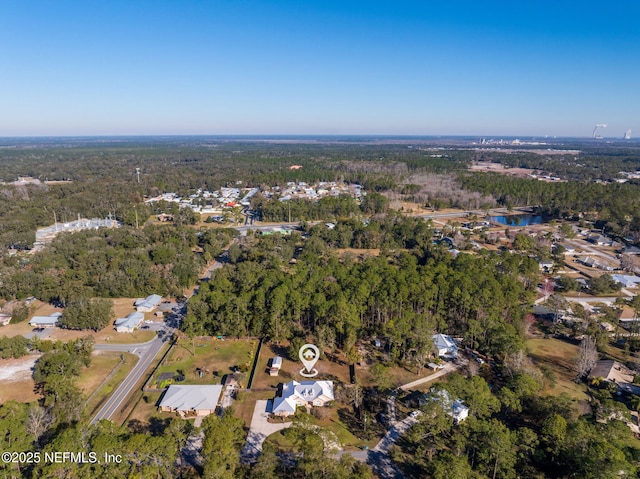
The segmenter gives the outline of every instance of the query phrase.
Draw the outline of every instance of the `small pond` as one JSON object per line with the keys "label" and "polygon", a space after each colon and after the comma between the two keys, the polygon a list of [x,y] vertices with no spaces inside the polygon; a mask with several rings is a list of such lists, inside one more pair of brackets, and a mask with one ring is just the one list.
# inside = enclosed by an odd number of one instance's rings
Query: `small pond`
{"label": "small pond", "polygon": [[491,221],[499,223],[508,226],[525,226],[541,224],[545,222],[544,217],[539,215],[525,214],[513,214],[515,215],[497,216],[492,216],[489,218]]}

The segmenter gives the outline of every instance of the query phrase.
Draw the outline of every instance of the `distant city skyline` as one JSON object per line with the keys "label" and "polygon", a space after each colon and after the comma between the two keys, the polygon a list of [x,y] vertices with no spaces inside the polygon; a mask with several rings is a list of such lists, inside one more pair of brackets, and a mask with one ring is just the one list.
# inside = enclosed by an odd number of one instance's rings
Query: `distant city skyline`
{"label": "distant city skyline", "polygon": [[215,135],[371,135],[552,136],[591,137],[595,126],[607,124],[596,132],[604,137],[621,138],[631,129],[631,139],[640,134],[640,65],[634,57],[640,46],[639,3],[630,1],[609,3],[540,1],[515,7],[512,2],[341,1],[162,1],[58,2],[38,1],[5,3],[0,21],[1,62],[0,89],[0,136]]}

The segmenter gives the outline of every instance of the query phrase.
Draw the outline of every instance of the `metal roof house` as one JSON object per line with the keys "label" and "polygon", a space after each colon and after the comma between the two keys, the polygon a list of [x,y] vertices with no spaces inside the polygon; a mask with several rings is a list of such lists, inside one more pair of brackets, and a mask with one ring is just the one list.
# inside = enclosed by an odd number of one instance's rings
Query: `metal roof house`
{"label": "metal roof house", "polygon": [[114,323],[115,328],[117,332],[132,332],[137,329],[144,319],[144,314],[140,312],[132,312],[124,318],[118,318]]}
{"label": "metal roof house", "polygon": [[163,397],[159,405],[161,410],[167,412],[176,412],[183,417],[188,416],[205,416],[214,413],[219,402],[222,391],[222,385],[170,385]]}
{"label": "metal roof house", "polygon": [[289,416],[294,415],[298,406],[314,406],[319,407],[324,406],[329,402],[334,400],[333,381],[319,380],[321,381],[291,381],[282,385],[282,394],[273,400],[272,414],[280,416]]}
{"label": "metal roof house", "polygon": [[640,283],[640,277],[632,275],[613,274],[611,277],[613,280],[619,283],[626,288],[632,287],[630,288],[637,287]]}
{"label": "metal roof house", "polygon": [[51,328],[56,326],[62,314],[61,312],[55,312],[48,316],[33,316],[29,323],[30,326],[42,328]]}
{"label": "metal roof house", "polygon": [[445,413],[452,417],[457,425],[469,416],[469,409],[460,398],[452,400],[447,390],[441,389],[436,389],[424,397],[428,400],[435,401],[441,405]]}
{"label": "metal roof house", "polygon": [[432,338],[434,345],[438,351],[438,356],[445,358],[457,358],[458,351],[458,347],[450,336],[442,334],[435,334]]}
{"label": "metal roof house", "polygon": [[161,303],[162,297],[156,294],[153,294],[143,299],[139,299],[135,301],[134,305],[138,312],[150,312],[154,309]]}

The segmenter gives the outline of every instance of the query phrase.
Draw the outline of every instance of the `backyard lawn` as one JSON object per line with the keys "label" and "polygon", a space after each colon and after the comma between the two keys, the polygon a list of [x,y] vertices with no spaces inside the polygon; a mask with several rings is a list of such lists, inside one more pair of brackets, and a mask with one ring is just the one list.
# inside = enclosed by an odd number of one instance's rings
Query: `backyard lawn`
{"label": "backyard lawn", "polygon": [[578,346],[556,339],[531,339],[527,341],[527,347],[536,365],[540,367],[548,367],[554,374],[556,379],[555,384],[547,392],[554,395],[559,395],[565,393],[578,400],[588,400],[586,393],[586,385],[575,382],[576,372],[574,368],[575,361],[578,355]]}
{"label": "backyard lawn", "polygon": [[152,382],[157,385],[160,375],[184,378],[183,384],[219,384],[223,376],[238,368],[242,371],[239,378],[240,387],[245,387],[258,343],[256,339],[248,340],[204,338],[192,341],[188,339],[183,340],[175,345],[165,360],[157,370]]}
{"label": "backyard lawn", "polygon": [[[303,366],[299,360],[295,361],[290,360],[287,352],[288,346],[288,342],[281,342],[280,346],[273,343],[265,343],[261,350],[252,386],[252,389],[265,389],[269,388],[275,390],[278,384],[294,380],[336,380],[348,384],[350,383],[349,371],[349,367],[346,363],[342,364],[329,360],[326,355],[313,366],[319,373],[315,378],[305,378],[299,373]],[[275,356],[279,356],[283,358],[282,367],[278,376],[269,376],[268,369],[269,360]]]}

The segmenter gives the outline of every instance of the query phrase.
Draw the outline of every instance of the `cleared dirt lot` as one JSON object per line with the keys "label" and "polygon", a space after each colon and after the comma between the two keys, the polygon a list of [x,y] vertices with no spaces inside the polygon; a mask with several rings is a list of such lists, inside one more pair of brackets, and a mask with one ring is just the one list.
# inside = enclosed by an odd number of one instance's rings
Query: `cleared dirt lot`
{"label": "cleared dirt lot", "polygon": [[0,404],[13,400],[24,402],[35,401],[41,397],[34,392],[34,382],[32,378],[32,373],[34,365],[40,355],[29,355],[18,359],[12,359],[0,360]]}

